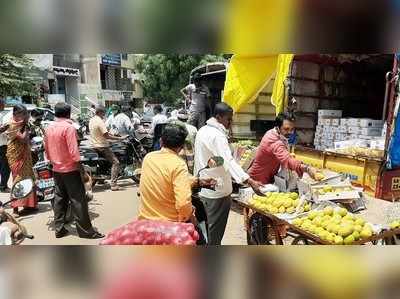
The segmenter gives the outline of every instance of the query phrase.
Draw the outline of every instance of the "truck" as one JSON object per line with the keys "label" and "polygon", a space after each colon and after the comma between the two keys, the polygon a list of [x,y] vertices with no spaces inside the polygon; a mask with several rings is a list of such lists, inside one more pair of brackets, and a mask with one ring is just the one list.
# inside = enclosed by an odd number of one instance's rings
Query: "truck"
{"label": "truck", "polygon": [[[293,150],[296,157],[306,163],[319,168],[326,168],[343,174],[350,178],[354,184],[363,187],[367,193],[374,197],[392,201],[400,199],[400,169],[391,169],[387,168],[388,147],[393,134],[393,129],[396,105],[399,94],[399,57],[394,54],[303,54],[294,56],[285,85],[285,109],[294,113],[296,117],[297,143]],[[384,152],[381,157],[371,157],[364,155],[352,155],[336,153],[318,149],[314,145],[315,136],[319,110],[343,110],[343,117],[381,120],[386,123],[387,128],[385,134],[386,139]],[[270,100],[275,79],[271,79],[254,102],[245,106],[235,114],[232,128],[233,138],[238,139],[247,139],[260,140],[267,130],[273,127],[276,111]],[[223,89],[229,64],[225,64],[217,70],[204,66],[197,68],[195,72],[200,72],[203,78],[207,79],[215,95],[215,101],[223,100]]]}

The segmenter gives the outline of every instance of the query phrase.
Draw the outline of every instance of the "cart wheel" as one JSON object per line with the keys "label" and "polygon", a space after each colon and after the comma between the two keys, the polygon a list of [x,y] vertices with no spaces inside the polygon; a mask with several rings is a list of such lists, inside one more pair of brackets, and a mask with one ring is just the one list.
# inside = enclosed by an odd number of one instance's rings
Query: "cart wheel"
{"label": "cart wheel", "polygon": [[298,237],[297,237],[293,240],[292,245],[310,245],[308,240],[305,238],[300,236]]}
{"label": "cart wheel", "polygon": [[257,245],[253,240],[250,233],[248,231],[246,232],[247,236],[247,245]]}
{"label": "cart wheel", "polygon": [[249,222],[249,229],[247,232],[247,241],[249,245],[274,245],[270,242],[269,237],[269,233],[272,229],[272,227],[269,221],[265,218],[257,214],[255,214],[250,217]]}

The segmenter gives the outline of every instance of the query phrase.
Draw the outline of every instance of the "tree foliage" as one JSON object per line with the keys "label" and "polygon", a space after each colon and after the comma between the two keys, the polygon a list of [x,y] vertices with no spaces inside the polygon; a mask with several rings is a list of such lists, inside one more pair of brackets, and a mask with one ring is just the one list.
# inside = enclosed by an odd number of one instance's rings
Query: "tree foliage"
{"label": "tree foliage", "polygon": [[5,96],[33,96],[38,94],[38,83],[40,83],[40,78],[37,70],[34,66],[31,59],[29,59],[25,54],[0,54],[0,95]]}
{"label": "tree foliage", "polygon": [[144,92],[145,97],[159,103],[164,103],[168,105],[174,105],[181,97],[180,90],[188,84],[189,80],[190,72],[196,67],[203,64],[213,62],[221,62],[226,61],[226,57],[222,55],[204,55],[198,54],[192,55],[170,54],[160,54],[150,55],[146,54],[137,57],[137,67],[143,78]]}

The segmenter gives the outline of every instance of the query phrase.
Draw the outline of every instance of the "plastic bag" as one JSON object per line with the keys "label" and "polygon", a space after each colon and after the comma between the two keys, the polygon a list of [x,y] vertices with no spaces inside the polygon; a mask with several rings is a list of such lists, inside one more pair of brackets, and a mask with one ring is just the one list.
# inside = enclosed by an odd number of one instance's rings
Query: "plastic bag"
{"label": "plastic bag", "polygon": [[192,223],[180,223],[161,221],[138,220],[117,229],[107,235],[106,239],[101,242],[100,245],[189,245],[194,246],[199,239],[199,235]]}

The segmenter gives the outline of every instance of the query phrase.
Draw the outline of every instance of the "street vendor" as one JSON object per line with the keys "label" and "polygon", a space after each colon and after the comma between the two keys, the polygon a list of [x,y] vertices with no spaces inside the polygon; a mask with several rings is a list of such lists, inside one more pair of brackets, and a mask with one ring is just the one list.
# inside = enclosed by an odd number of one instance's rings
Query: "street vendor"
{"label": "street vendor", "polygon": [[273,183],[274,176],[276,175],[281,167],[296,172],[301,178],[304,173],[308,173],[312,178],[315,178],[317,171],[313,168],[295,159],[290,153],[288,139],[295,130],[295,119],[292,114],[286,113],[282,113],[276,119],[276,127],[267,132],[263,138],[258,149],[254,160],[248,172],[251,178],[264,184],[269,184]]}

